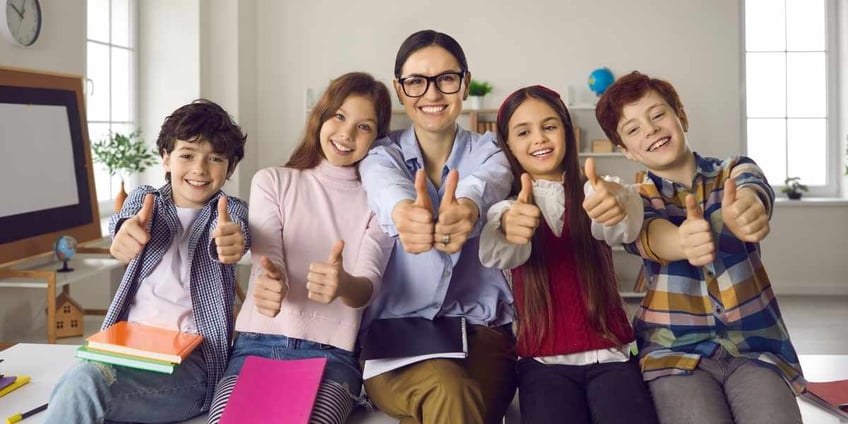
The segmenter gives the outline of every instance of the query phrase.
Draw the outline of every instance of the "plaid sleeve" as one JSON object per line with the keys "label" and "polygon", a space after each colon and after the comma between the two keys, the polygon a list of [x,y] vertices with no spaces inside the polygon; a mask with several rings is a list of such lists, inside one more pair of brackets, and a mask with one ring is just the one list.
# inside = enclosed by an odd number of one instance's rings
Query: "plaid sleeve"
{"label": "plaid sleeve", "polygon": [[772,215],[775,196],[774,191],[768,182],[762,170],[751,158],[744,156],[736,156],[726,161],[721,167],[725,170],[721,184],[723,185],[726,178],[733,178],[737,186],[737,189],[745,188],[749,188],[755,191],[765,207],[770,219]]}
{"label": "plaid sleeve", "polygon": [[660,219],[665,219],[664,211],[664,204],[660,195],[655,185],[647,181],[646,183],[639,185],[639,193],[643,204],[644,220],[638,238],[633,242],[624,245],[626,251],[639,256],[644,259],[659,263],[666,263],[655,255],[650,247],[648,233],[649,226],[653,220]]}

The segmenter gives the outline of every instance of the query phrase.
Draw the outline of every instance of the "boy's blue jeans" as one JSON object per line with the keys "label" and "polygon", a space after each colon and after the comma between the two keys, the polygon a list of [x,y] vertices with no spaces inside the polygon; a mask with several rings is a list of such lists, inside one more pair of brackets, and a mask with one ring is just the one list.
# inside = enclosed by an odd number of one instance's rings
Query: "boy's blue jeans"
{"label": "boy's blue jeans", "polygon": [[352,352],[329,345],[279,335],[244,332],[240,332],[236,338],[231,356],[224,377],[238,375],[248,355],[277,359],[288,359],[327,358],[327,363],[322,379],[333,381],[345,387],[351,396],[352,400],[358,399],[361,389],[362,379],[357,358]]}
{"label": "boy's blue jeans", "polygon": [[62,376],[52,392],[44,423],[100,423],[112,421],[131,422],[166,422],[183,421],[202,413],[207,390],[207,378],[206,365],[199,347],[170,374],[139,370],[95,362],[82,361]]}

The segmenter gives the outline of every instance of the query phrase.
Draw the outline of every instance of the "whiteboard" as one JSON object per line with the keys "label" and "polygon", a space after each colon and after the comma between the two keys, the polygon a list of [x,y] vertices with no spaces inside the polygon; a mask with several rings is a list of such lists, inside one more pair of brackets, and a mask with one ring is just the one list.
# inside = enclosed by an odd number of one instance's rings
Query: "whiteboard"
{"label": "whiteboard", "polygon": [[77,180],[75,176],[74,161],[67,108],[63,106],[0,103],[0,143],[2,154],[0,158],[0,188],[4,201],[0,202],[0,217],[73,205],[79,203]]}

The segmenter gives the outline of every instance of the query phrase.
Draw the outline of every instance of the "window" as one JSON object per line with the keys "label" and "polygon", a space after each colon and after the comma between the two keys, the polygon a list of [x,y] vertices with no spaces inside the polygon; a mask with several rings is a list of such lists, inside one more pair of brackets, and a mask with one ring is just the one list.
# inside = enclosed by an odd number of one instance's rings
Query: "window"
{"label": "window", "polygon": [[810,187],[810,195],[833,196],[838,194],[839,168],[841,150],[836,133],[837,120],[835,90],[836,67],[835,30],[835,2],[831,0],[746,0],[744,4],[745,46],[745,65],[747,153],[761,166],[772,186],[783,186],[786,177],[801,177],[801,182]]}
{"label": "window", "polygon": [[[87,0],[87,32],[86,97],[89,137],[92,143],[105,138],[110,131],[128,134],[137,128],[136,119],[136,56],[135,35],[136,5],[135,0]],[[101,213],[108,213],[113,209],[109,202],[119,190],[120,179],[117,175],[112,179],[102,165],[96,165],[94,173],[98,201],[107,203],[100,206]]]}

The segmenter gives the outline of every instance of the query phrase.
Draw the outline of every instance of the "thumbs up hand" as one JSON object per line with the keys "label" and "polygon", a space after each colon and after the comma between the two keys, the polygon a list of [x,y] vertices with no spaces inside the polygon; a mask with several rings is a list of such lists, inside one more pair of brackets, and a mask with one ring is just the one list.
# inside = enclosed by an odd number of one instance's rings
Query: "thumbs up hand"
{"label": "thumbs up hand", "polygon": [[430,250],[433,244],[434,225],[433,218],[433,207],[427,191],[426,173],[422,170],[418,170],[415,180],[416,197],[415,201],[404,200],[397,203],[392,210],[392,219],[398,231],[400,240],[405,251],[411,253],[420,253]]}
{"label": "thumbs up hand", "polygon": [[111,255],[120,261],[125,264],[129,262],[140,254],[144,247],[150,241],[150,235],[148,227],[152,219],[154,208],[154,194],[148,193],[145,197],[141,210],[134,216],[124,221],[116,234],[110,247],[110,251]]}
{"label": "thumbs up hand", "polygon": [[764,205],[754,190],[745,188],[738,190],[734,180],[729,178],[725,181],[722,202],[721,213],[724,223],[737,238],[743,241],[755,243],[763,240],[770,230],[768,214]]}
{"label": "thumbs up hand", "polygon": [[467,199],[456,199],[456,192],[459,176],[458,171],[454,169],[449,172],[445,181],[444,192],[438,212],[438,220],[435,226],[434,247],[438,250],[448,253],[454,253],[459,251],[467,240],[479,217],[479,212],[476,204]]}
{"label": "thumbs up hand", "polygon": [[625,205],[618,201],[618,197],[625,189],[623,186],[615,182],[605,180],[597,176],[593,158],[587,158],[584,167],[585,174],[594,191],[591,195],[585,198],[582,205],[588,216],[594,221],[609,227],[617,224],[626,218],[626,212]]}
{"label": "thumbs up hand", "polygon": [[326,263],[314,263],[310,264],[306,287],[309,299],[317,302],[326,304],[330,303],[338,297],[343,296],[347,289],[350,281],[350,275],[344,270],[343,263],[342,253],[344,246],[344,240],[339,240],[332,247],[330,255]]}
{"label": "thumbs up hand", "polygon": [[686,200],[687,218],[679,227],[678,232],[681,248],[689,263],[695,266],[703,266],[713,262],[715,255],[715,248],[709,223],[704,218],[703,213],[692,194],[688,194]]}
{"label": "thumbs up hand", "polygon": [[259,263],[264,270],[254,279],[253,286],[253,298],[256,309],[261,314],[271,317],[275,317],[280,311],[283,298],[287,295],[288,287],[287,277],[283,269],[264,256],[259,256]]}
{"label": "thumbs up hand", "polygon": [[526,245],[531,241],[532,237],[540,222],[541,211],[533,202],[532,182],[531,177],[526,173],[521,174],[521,190],[518,195],[516,202],[502,215],[501,220],[502,227],[506,240],[511,243],[521,245]]}
{"label": "thumbs up hand", "polygon": [[220,262],[226,264],[233,264],[239,261],[243,255],[244,251],[245,242],[240,225],[231,221],[227,208],[227,196],[221,196],[218,200],[217,206],[218,212],[218,223],[211,235],[214,238],[217,250],[217,254]]}

